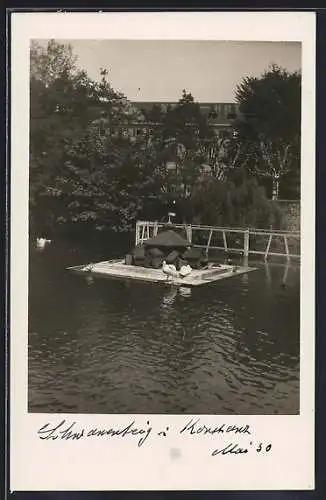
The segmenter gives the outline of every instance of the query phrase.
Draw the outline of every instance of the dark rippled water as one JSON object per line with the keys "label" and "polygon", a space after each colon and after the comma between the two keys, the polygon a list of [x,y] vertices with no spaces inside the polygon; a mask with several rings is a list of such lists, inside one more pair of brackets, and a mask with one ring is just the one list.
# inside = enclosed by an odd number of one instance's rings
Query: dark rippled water
{"label": "dark rippled water", "polygon": [[[299,267],[276,264],[265,266],[259,261],[260,269],[248,274],[224,280],[192,290],[174,288],[169,285],[139,283],[97,278],[92,284],[83,277],[65,272],[65,266],[87,263],[92,260],[117,256],[112,250],[76,248],[60,244],[52,244],[41,253],[31,249],[30,256],[29,319],[29,411],[37,412],[242,414],[290,414],[299,412]],[[286,286],[280,286],[286,277]]]}

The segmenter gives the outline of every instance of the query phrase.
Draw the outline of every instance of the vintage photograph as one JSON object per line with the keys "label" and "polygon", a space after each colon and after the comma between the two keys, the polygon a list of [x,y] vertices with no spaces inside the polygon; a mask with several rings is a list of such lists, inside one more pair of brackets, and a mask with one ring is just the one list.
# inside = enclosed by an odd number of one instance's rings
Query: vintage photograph
{"label": "vintage photograph", "polygon": [[32,413],[251,415],[294,415],[300,412],[300,250],[301,151],[301,42],[249,41],[58,39],[31,39],[30,46],[29,238],[28,321],[28,411]]}

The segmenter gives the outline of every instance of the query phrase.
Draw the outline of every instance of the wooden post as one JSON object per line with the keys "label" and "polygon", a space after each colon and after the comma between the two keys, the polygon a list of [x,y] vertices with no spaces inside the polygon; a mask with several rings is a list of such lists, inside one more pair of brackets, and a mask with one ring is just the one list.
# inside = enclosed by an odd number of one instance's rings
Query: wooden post
{"label": "wooden post", "polygon": [[141,244],[143,244],[145,235],[145,224],[142,225],[141,240]]}
{"label": "wooden post", "polygon": [[135,242],[136,247],[139,243],[139,239],[140,227],[138,220],[136,223],[136,227]]}
{"label": "wooden post", "polygon": [[212,228],[210,231],[208,240],[206,248],[206,254],[208,254],[209,247],[210,245],[213,232]]}
{"label": "wooden post", "polygon": [[192,229],[191,225],[187,225],[186,228],[186,232],[187,238],[190,243],[192,243]]}
{"label": "wooden post", "polygon": [[269,238],[265,252],[264,256],[264,260],[266,261],[268,256],[269,251],[272,239],[272,232],[269,236]]}
{"label": "wooden post", "polygon": [[158,225],[157,221],[155,221],[154,226],[153,233],[154,237],[157,236],[158,232]]}
{"label": "wooden post", "polygon": [[244,257],[248,257],[249,253],[249,230],[247,229],[244,233]]}
{"label": "wooden post", "polygon": [[286,254],[286,258],[288,262],[290,259],[289,255],[289,251],[287,237],[285,234],[283,237],[284,238],[284,242]]}
{"label": "wooden post", "polygon": [[228,249],[227,245],[227,241],[226,238],[225,231],[222,232],[223,237],[224,249],[226,253]]}

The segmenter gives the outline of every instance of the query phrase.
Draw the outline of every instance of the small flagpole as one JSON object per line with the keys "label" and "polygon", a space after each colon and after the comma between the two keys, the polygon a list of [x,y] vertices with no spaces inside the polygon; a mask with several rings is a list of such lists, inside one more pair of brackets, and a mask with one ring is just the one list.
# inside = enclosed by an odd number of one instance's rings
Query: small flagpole
{"label": "small flagpole", "polygon": [[176,215],[176,214],[172,212],[168,212],[168,224],[171,224],[172,223],[171,218],[171,217],[175,217]]}

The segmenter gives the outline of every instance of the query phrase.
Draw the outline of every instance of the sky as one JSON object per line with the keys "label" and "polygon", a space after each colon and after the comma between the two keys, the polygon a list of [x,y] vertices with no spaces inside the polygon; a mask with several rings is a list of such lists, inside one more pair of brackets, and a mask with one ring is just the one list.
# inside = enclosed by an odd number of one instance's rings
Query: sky
{"label": "sky", "polygon": [[91,78],[98,79],[101,66],[109,71],[108,77],[114,89],[121,92],[131,101],[177,101],[181,96],[183,88],[190,92],[198,102],[235,102],[235,87],[245,76],[260,76],[269,65],[276,64],[290,71],[301,70],[301,44],[297,42],[188,41],[108,40],[56,40],[65,43],[70,43],[74,52],[78,57],[78,65],[85,70]]}

